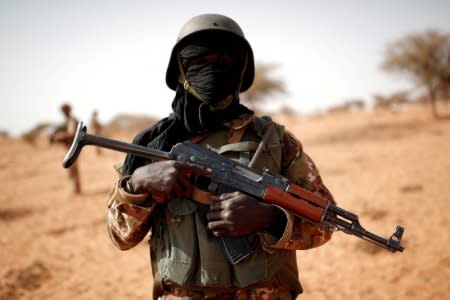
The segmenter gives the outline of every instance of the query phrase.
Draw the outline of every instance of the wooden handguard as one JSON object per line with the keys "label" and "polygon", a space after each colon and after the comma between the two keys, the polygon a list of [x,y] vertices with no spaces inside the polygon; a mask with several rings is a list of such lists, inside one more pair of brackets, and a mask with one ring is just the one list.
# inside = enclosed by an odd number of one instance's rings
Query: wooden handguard
{"label": "wooden handguard", "polygon": [[[265,191],[263,198],[264,201],[278,205],[288,210],[296,215],[314,222],[321,222],[326,211],[326,206],[328,205],[328,201],[311,193],[304,193],[301,189],[297,189],[295,185],[292,185],[287,192],[284,191],[274,186],[269,186]],[[303,193],[306,199],[302,197]]]}

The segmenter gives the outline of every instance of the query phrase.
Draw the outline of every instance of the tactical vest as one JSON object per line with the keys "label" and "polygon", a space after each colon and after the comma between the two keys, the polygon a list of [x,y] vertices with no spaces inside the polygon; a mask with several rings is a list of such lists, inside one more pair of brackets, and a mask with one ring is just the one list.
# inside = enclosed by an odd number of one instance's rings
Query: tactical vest
{"label": "tactical vest", "polygon": [[[290,278],[298,284],[295,251],[279,250],[269,253],[262,249],[258,233],[248,236],[249,241],[256,246],[256,251],[249,257],[237,264],[233,265],[228,262],[219,239],[212,234],[207,228],[206,214],[208,209],[206,205],[187,198],[182,198],[166,202],[157,208],[157,224],[154,224],[149,242],[153,274],[155,280],[160,281],[167,279],[184,287],[199,287],[203,286],[214,287],[246,287],[257,283],[272,282],[277,279],[277,273],[289,274]],[[247,124],[241,139],[230,144],[229,130],[218,131],[201,140],[199,144],[243,163],[248,164],[269,124],[274,124],[274,129],[268,137],[266,146],[261,155],[254,165],[254,169],[259,170],[266,168],[275,173],[280,173],[281,169],[283,128],[279,125],[275,125],[269,117],[255,117]],[[280,284],[291,284],[285,282]]]}

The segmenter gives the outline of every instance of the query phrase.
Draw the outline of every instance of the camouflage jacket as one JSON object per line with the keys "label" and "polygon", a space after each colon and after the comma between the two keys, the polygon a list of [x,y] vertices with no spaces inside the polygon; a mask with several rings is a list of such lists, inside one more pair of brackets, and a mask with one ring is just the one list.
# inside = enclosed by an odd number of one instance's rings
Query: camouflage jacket
{"label": "camouflage jacket", "polygon": [[[112,240],[117,247],[123,250],[129,249],[137,244],[145,237],[152,227],[152,216],[157,205],[147,194],[129,194],[126,188],[128,177],[123,177],[118,180],[109,198],[108,203],[109,212],[108,223],[109,234]],[[334,203],[334,199],[324,184],[315,165],[311,159],[303,150],[301,143],[288,130],[283,130],[281,139],[282,151],[281,174],[293,182],[325,198]],[[318,225],[313,225],[304,221],[300,218],[283,209],[287,220],[283,234],[279,238],[265,232],[258,233],[262,250],[270,254],[285,250],[293,251],[295,257],[295,250],[304,250],[322,245],[330,239],[332,231]],[[240,131],[249,124],[251,120],[240,120],[226,124],[230,139],[235,140]],[[298,281],[295,267],[295,273],[288,279]],[[301,286],[294,287],[294,294],[301,292]],[[295,261],[290,263],[295,264]]]}

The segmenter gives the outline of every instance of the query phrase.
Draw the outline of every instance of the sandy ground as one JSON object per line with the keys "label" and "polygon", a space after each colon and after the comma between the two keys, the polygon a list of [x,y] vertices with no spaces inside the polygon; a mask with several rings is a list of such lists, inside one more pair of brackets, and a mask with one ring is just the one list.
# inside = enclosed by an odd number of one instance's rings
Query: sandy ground
{"label": "sandy ground", "polygon": [[[305,150],[316,162],[327,185],[333,193],[340,206],[359,215],[362,225],[367,229],[386,238],[393,232],[397,223],[406,227],[404,239],[405,252],[393,254],[354,237],[338,232],[328,244],[316,249],[298,252],[298,264],[305,291],[303,299],[450,299],[449,203],[450,189],[450,120],[433,121],[427,109],[416,108],[395,112],[346,114],[326,116],[278,116],[277,118],[302,139]],[[151,279],[147,246],[145,241],[131,250],[123,252],[116,249],[109,240],[106,229],[106,197],[116,175],[112,166],[122,160],[123,154],[107,151],[98,157],[93,149],[86,148],[81,155],[80,163],[84,193],[80,196],[72,196],[66,170],[60,166],[66,149],[40,141],[35,147],[17,139],[2,139],[0,146],[0,299],[150,299]],[[131,136],[120,136],[124,140],[130,140]]]}

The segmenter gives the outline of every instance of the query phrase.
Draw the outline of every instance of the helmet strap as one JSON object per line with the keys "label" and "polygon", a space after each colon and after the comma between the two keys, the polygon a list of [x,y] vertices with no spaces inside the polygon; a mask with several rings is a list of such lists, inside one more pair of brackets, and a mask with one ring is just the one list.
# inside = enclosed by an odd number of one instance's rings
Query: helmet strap
{"label": "helmet strap", "polygon": [[[182,62],[179,54],[177,54],[177,61],[180,73],[179,75],[178,82],[183,85],[183,88],[189,93],[202,102],[202,104],[207,105],[205,101],[196,91],[190,84],[186,77]],[[241,74],[240,75],[239,85],[236,90],[235,94],[227,97],[220,102],[222,102],[227,103],[225,102],[231,103],[232,99],[228,99],[231,98],[238,97],[243,81],[247,67],[248,63],[248,55],[246,55],[245,58],[244,63]],[[211,107],[213,111],[214,110],[223,109],[220,104],[218,107]],[[229,105],[225,105],[225,107]]]}
{"label": "helmet strap", "polygon": [[179,83],[183,85],[184,89],[196,98],[204,103],[206,102],[201,98],[201,97],[189,83],[186,77],[185,72],[183,68],[183,66],[181,62],[180,56],[177,52],[177,60],[179,68],[180,74],[180,75],[178,79]]}

